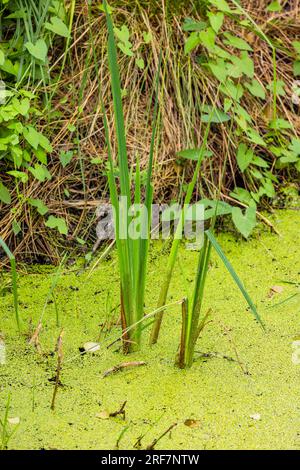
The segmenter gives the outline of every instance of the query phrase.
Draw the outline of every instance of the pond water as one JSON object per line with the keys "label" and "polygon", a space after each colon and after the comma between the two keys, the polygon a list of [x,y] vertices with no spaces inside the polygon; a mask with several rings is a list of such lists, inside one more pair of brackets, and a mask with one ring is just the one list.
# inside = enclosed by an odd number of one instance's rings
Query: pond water
{"label": "pond water", "polygon": [[[218,257],[213,255],[207,283],[204,310],[212,309],[211,321],[206,327],[197,344],[198,358],[190,370],[178,370],[174,365],[180,334],[181,313],[179,306],[170,307],[165,315],[159,343],[151,348],[147,345],[148,333],[146,329],[142,350],[124,358],[116,344],[107,351],[106,346],[119,336],[119,326],[113,326],[108,333],[99,335],[107,310],[118,305],[118,270],[115,252],[107,261],[101,262],[94,271],[79,272],[72,268],[60,278],[55,291],[55,302],[49,303],[43,314],[43,328],[39,336],[43,355],[28,343],[28,337],[38,323],[53,277],[53,269],[37,268],[20,275],[20,307],[25,335],[19,336],[16,331],[11,294],[0,297],[1,313],[2,353],[5,346],[5,360],[0,361],[0,415],[4,415],[7,398],[11,392],[10,418],[19,418],[20,424],[8,444],[9,449],[112,449],[117,446],[121,449],[146,448],[173,424],[178,424],[157,443],[156,449],[266,449],[300,448],[300,363],[292,359],[293,341],[300,339],[300,292],[296,282],[300,282],[299,231],[299,212],[293,210],[277,211],[272,219],[281,236],[272,234],[265,228],[259,227],[251,241],[245,242],[229,234],[219,234],[218,240],[248,289],[267,327],[265,333],[256,322]],[[173,302],[182,298],[191,284],[197,261],[197,252],[186,251],[183,244],[168,300]],[[155,308],[167,256],[165,246],[158,242],[151,248],[146,312]],[[53,352],[62,326],[64,330],[63,343],[64,358],[54,411],[50,410],[57,359]],[[143,367],[128,368],[103,378],[103,372],[125,361],[146,361]],[[100,341],[100,350],[83,355],[78,350],[86,341]],[[126,400],[125,415],[108,416],[120,409]],[[61,325],[56,326],[56,312]],[[7,426],[14,429],[16,420]]]}

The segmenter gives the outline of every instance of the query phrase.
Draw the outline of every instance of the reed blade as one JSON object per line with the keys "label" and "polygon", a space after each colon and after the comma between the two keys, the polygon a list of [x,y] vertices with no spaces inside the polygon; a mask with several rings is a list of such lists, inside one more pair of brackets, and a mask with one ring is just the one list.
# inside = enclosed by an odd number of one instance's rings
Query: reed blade
{"label": "reed blade", "polygon": [[232,265],[224,253],[216,239],[211,231],[209,230],[205,231],[205,233],[208,238],[230,274],[247,302],[255,318],[259,322],[263,329],[265,329],[264,323],[260,317],[254,304],[252,300],[239,277],[235,271]]}
{"label": "reed blade", "polygon": [[13,296],[14,308],[17,325],[19,331],[21,331],[21,323],[19,313],[18,296],[17,277],[16,262],[15,257],[8,247],[4,241],[0,236],[0,245],[9,259],[11,268],[12,288],[13,292]]}

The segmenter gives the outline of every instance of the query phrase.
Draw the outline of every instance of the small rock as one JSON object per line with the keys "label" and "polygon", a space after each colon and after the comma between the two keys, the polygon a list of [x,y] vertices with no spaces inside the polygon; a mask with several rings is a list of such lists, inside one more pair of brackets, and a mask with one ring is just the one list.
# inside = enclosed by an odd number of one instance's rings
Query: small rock
{"label": "small rock", "polygon": [[93,353],[99,350],[100,350],[100,344],[95,342],[86,342],[83,346],[84,351],[87,353]]}
{"label": "small rock", "polygon": [[185,425],[191,428],[198,428],[202,425],[201,424],[200,420],[192,419],[186,419],[184,422]]}
{"label": "small rock", "polygon": [[20,424],[20,418],[18,417],[11,417],[13,418],[8,418],[8,423],[12,425],[16,425]]}
{"label": "small rock", "polygon": [[261,415],[259,413],[255,413],[251,415],[250,414],[250,418],[257,421],[260,420],[261,420]]}
{"label": "small rock", "polygon": [[271,298],[275,295],[273,294],[281,294],[284,290],[285,289],[281,286],[275,285],[271,287],[269,293],[269,298]]}
{"label": "small rock", "polygon": [[98,413],[95,414],[96,418],[105,420],[110,418],[110,414],[105,410],[102,411]]}

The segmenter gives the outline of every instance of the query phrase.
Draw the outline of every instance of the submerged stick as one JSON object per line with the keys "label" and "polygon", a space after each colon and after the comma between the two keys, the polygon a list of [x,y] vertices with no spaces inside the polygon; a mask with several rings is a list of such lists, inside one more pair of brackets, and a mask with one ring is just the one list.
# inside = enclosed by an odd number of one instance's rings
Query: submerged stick
{"label": "submerged stick", "polygon": [[126,368],[134,367],[138,367],[146,365],[146,362],[142,361],[134,361],[132,362],[125,362],[115,366],[109,369],[103,373],[103,378],[123,370]]}
{"label": "submerged stick", "polygon": [[62,367],[63,356],[62,341],[64,332],[62,330],[58,338],[57,343],[56,349],[57,353],[57,367],[56,372],[55,383],[52,400],[51,405],[51,410],[53,410],[54,412],[55,406],[55,402],[58,389],[60,381],[60,375]]}
{"label": "submerged stick", "polygon": [[121,322],[122,334],[123,352],[125,355],[129,353],[130,345],[129,335],[128,335],[126,318],[125,314],[124,303],[122,285],[120,288],[121,292],[120,296],[121,302],[120,308]]}
{"label": "submerged stick", "polygon": [[37,326],[33,334],[28,343],[29,344],[34,346],[39,354],[42,354],[42,350],[41,345],[39,339],[39,334],[42,329],[42,322],[40,321]]}
{"label": "submerged stick", "polygon": [[154,450],[155,447],[158,442],[167,434],[176,426],[177,426],[177,422],[175,423],[174,423],[164,432],[148,446],[147,446],[146,450]]}
{"label": "submerged stick", "polygon": [[119,410],[118,410],[114,412],[109,413],[109,417],[115,417],[119,415],[122,415],[124,421],[126,416],[125,408],[127,401],[126,399],[122,405]]}
{"label": "submerged stick", "polygon": [[188,307],[188,299],[184,297],[182,304],[182,327],[181,332],[180,347],[178,355],[176,359],[176,363],[180,369],[185,367],[185,357],[186,337],[186,327],[187,323]]}

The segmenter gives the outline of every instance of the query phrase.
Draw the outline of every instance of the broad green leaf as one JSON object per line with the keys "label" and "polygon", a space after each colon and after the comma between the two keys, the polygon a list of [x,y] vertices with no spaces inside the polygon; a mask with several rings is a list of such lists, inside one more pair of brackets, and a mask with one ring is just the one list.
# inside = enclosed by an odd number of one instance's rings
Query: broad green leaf
{"label": "broad green leaf", "polygon": [[259,133],[252,128],[248,128],[246,131],[248,138],[254,143],[258,145],[264,146],[265,148],[266,144],[265,141],[263,139],[259,134]]}
{"label": "broad green leaf", "polygon": [[224,12],[225,13],[233,13],[233,11],[230,7],[226,0],[209,0],[209,3],[216,7],[219,10]]}
{"label": "broad green leaf", "polygon": [[23,116],[26,116],[29,110],[30,106],[30,102],[28,98],[24,98],[20,101],[17,99],[15,97],[12,101],[12,104],[16,111]]}
{"label": "broad green leaf", "polygon": [[184,23],[182,27],[183,31],[188,32],[193,32],[191,31],[199,32],[206,28],[207,27],[207,23],[203,21],[196,21],[190,18],[185,18]]}
{"label": "broad green leaf", "polygon": [[61,151],[60,154],[60,161],[62,165],[64,168],[69,164],[72,159],[74,155],[74,152],[71,150],[67,151]]}
{"label": "broad green leaf", "polygon": [[35,166],[34,167],[30,167],[29,170],[32,174],[38,181],[43,182],[51,179],[51,175],[48,170],[44,165],[35,164]]}
{"label": "broad green leaf", "polygon": [[13,171],[9,171],[6,173],[12,176],[17,179],[18,179],[24,184],[28,181],[28,177],[27,173],[15,170],[11,170]]}
{"label": "broad green leaf", "polygon": [[6,204],[10,204],[11,202],[11,197],[9,191],[6,187],[1,181],[0,184],[0,201]]}
{"label": "broad green leaf", "polygon": [[243,68],[243,72],[247,77],[252,78],[253,78],[254,74],[254,63],[247,51],[242,51],[241,53],[240,60]]}
{"label": "broad green leaf", "polygon": [[[285,96],[286,92],[285,91],[285,84],[282,80],[278,80],[275,82],[276,84],[276,92],[277,96]],[[269,89],[273,94],[274,89],[274,81],[272,81],[267,85],[267,89]]]}
{"label": "broad green leaf", "polygon": [[224,14],[221,12],[215,13],[209,12],[208,15],[209,21],[211,26],[215,32],[217,34],[222,26],[224,19]]}
{"label": "broad green leaf", "polygon": [[248,51],[242,51],[240,57],[233,55],[230,58],[231,63],[227,61],[226,67],[229,75],[234,78],[238,78],[242,76],[243,74],[249,77],[249,78],[253,78],[254,74],[254,65],[253,61],[249,56],[247,52]]}
{"label": "broad green leaf", "polygon": [[46,226],[53,229],[57,229],[62,235],[67,235],[68,231],[68,228],[65,219],[61,218],[54,217],[51,214],[45,223]]}
{"label": "broad green leaf", "polygon": [[0,66],[1,66],[3,65],[5,61],[5,57],[4,53],[0,48]]}
{"label": "broad green leaf", "polygon": [[222,83],[223,83],[226,81],[227,77],[227,71],[225,65],[225,63],[223,59],[218,59],[216,63],[208,63],[208,65],[212,72],[215,77]]}
{"label": "broad green leaf", "polygon": [[289,121],[286,120],[281,118],[277,118],[277,119],[270,121],[269,126],[272,129],[291,129],[292,127],[292,126]]}
{"label": "broad green leaf", "polygon": [[0,69],[4,71],[9,74],[16,76],[18,75],[20,63],[19,61],[14,62],[14,63],[9,59],[6,58],[3,64],[1,66],[0,64]]}
{"label": "broad green leaf", "polygon": [[298,55],[300,55],[300,41],[293,41],[292,44],[294,48]]}
{"label": "broad green leaf", "polygon": [[256,155],[254,155],[254,156],[251,163],[254,165],[258,166],[262,168],[268,168],[269,166],[268,162],[267,162],[262,158]]}
{"label": "broad green leaf", "polygon": [[68,28],[64,22],[59,17],[55,16],[54,16],[49,19],[51,23],[47,22],[45,24],[45,28],[53,32],[58,35],[69,39],[70,35]]}
{"label": "broad green leaf", "polygon": [[267,7],[267,11],[274,12],[278,12],[282,10],[282,7],[279,0],[273,0]]}
{"label": "broad green leaf", "polygon": [[216,35],[214,31],[211,27],[206,28],[208,29],[202,31],[199,33],[199,37],[201,44],[205,47],[210,51],[213,51],[215,48],[215,43]]}
{"label": "broad green leaf", "polygon": [[[10,19],[26,19],[26,14],[24,10],[17,10],[12,13],[6,16],[5,17],[5,18]],[[8,3],[8,0],[6,0],[2,3]]]}
{"label": "broad green leaf", "polygon": [[239,201],[248,205],[249,205],[253,202],[252,199],[251,194],[245,189],[240,187],[236,187],[233,192],[230,193],[230,196]]}
{"label": "broad green leaf", "polygon": [[145,43],[148,44],[150,43],[152,39],[152,35],[151,31],[147,32],[144,32],[143,34],[143,38]]}
{"label": "broad green leaf", "polygon": [[48,207],[44,204],[42,200],[38,199],[30,198],[29,200],[28,198],[28,203],[32,206],[36,208],[39,214],[43,216],[49,211]]}
{"label": "broad green leaf", "polygon": [[271,198],[275,197],[276,194],[274,186],[271,180],[269,179],[265,179],[263,183],[263,186],[264,192],[267,196],[267,197]]}
{"label": "broad green leaf", "polygon": [[300,74],[300,60],[296,60],[293,64],[293,72],[294,76],[299,76]]}
{"label": "broad green leaf", "polygon": [[233,207],[232,210],[232,219],[234,224],[240,233],[247,239],[252,232],[256,225],[256,209],[253,207],[248,207],[245,212],[244,215],[241,209],[237,207]]}
{"label": "broad green leaf", "polygon": [[15,166],[19,169],[21,165],[23,160],[23,152],[22,148],[18,145],[13,145],[15,146],[11,146],[10,151],[11,149],[11,153]]}
{"label": "broad green leaf", "polygon": [[13,232],[16,237],[21,231],[22,230],[20,224],[15,220],[13,220],[12,225]]}
{"label": "broad green leaf", "polygon": [[143,58],[137,58],[136,61],[136,63],[139,69],[143,70],[145,68],[145,64]]}
{"label": "broad green leaf", "polygon": [[47,165],[48,161],[47,160],[47,155],[44,149],[42,149],[39,145],[38,148],[33,150],[34,153],[37,158],[42,164]]}
{"label": "broad green leaf", "polygon": [[28,127],[24,128],[23,133],[24,137],[29,144],[29,145],[35,149],[37,149],[40,142],[40,133],[37,132],[33,126],[26,126]]}
{"label": "broad green leaf", "polygon": [[201,148],[190,148],[192,149],[188,149],[182,150],[176,153],[176,156],[191,160],[198,161],[201,156],[207,157],[212,155],[212,153],[208,151],[205,151],[203,155],[203,149]]}
{"label": "broad green leaf", "polygon": [[120,42],[117,44],[120,50],[126,55],[130,57],[133,57],[132,44],[130,42],[122,43],[124,42]]}
{"label": "broad green leaf", "polygon": [[252,161],[254,155],[253,150],[247,147],[245,143],[241,143],[238,148],[237,157],[237,162],[240,169],[243,173],[246,170]]}
{"label": "broad green leaf", "polygon": [[210,112],[206,114],[202,114],[201,117],[202,122],[221,123],[223,123],[228,121],[232,118],[221,110],[219,110],[215,109],[212,113]]}
{"label": "broad green leaf", "polygon": [[226,32],[224,34],[226,38],[226,40],[224,40],[224,43],[229,45],[235,48],[242,50],[248,51],[252,51],[252,47],[243,39],[239,37],[235,36],[234,36],[230,33]]}
{"label": "broad green leaf", "polygon": [[114,28],[114,32],[116,36],[121,42],[125,43],[125,44],[129,42],[130,34],[128,29],[126,25],[122,25],[122,26],[120,29],[116,27]]}
{"label": "broad green leaf", "polygon": [[231,99],[227,98],[225,98],[224,101],[224,112],[227,113],[230,109],[233,103],[233,101]]}
{"label": "broad green leaf", "polygon": [[26,48],[33,57],[39,60],[44,63],[45,63],[48,49],[44,39],[38,39],[34,45],[31,41],[28,42],[24,44]]}
{"label": "broad green leaf", "polygon": [[232,207],[228,204],[223,201],[218,201],[206,199],[203,199],[188,208],[186,215],[186,220],[196,220],[196,211],[192,210],[195,205],[204,205],[204,220],[207,220],[216,216],[221,216],[231,214]]}
{"label": "broad green leaf", "polygon": [[[114,9],[115,8],[113,8],[107,3],[106,2],[106,7],[109,14],[113,14],[112,13]],[[105,12],[105,8],[104,3],[101,3],[98,7],[100,11],[101,11]]]}
{"label": "broad green leaf", "polygon": [[289,149],[297,155],[300,155],[300,139],[292,138],[291,141],[291,145],[290,143]]}
{"label": "broad green leaf", "polygon": [[251,83],[244,83],[244,85],[250,92],[253,96],[263,99],[265,99],[265,91],[262,85],[255,79],[253,79]]}
{"label": "broad green leaf", "polygon": [[39,144],[42,148],[48,152],[52,152],[53,149],[52,146],[49,141],[47,137],[40,133],[39,134]]}
{"label": "broad green leaf", "polygon": [[243,95],[244,91],[243,87],[240,82],[236,84],[230,79],[228,79],[225,83],[220,86],[220,90],[235,101],[239,101]]}
{"label": "broad green leaf", "polygon": [[185,54],[188,54],[195,48],[200,44],[200,40],[199,35],[197,32],[192,32],[185,42],[185,45],[184,50]]}

